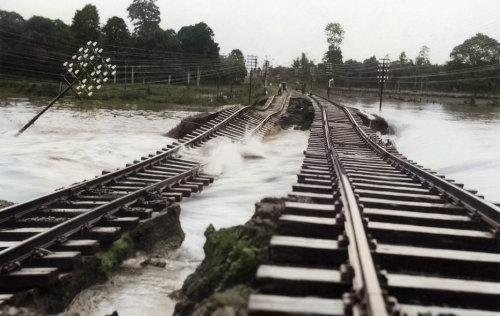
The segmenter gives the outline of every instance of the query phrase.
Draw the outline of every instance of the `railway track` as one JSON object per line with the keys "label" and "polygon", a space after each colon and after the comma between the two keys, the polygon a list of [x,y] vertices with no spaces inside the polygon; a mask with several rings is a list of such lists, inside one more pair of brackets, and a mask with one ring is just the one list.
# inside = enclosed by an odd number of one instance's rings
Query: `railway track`
{"label": "railway track", "polygon": [[293,314],[308,315],[500,315],[500,251],[498,234],[500,209],[457,184],[407,159],[391,147],[386,147],[372,130],[363,125],[353,110],[316,97],[312,99],[315,109],[315,116],[308,145],[298,179],[286,201],[284,211],[279,220],[276,233],[270,241],[270,261],[260,266],[256,274],[257,294],[251,295],[248,308],[251,315]]}
{"label": "railway track", "polygon": [[36,199],[0,210],[0,304],[9,302],[15,294],[31,288],[47,286],[53,284],[63,275],[67,277],[76,266],[82,262],[83,257],[93,255],[119,238],[122,234],[165,210],[167,204],[180,201],[185,197],[200,191],[214,179],[202,173],[200,164],[196,161],[184,159],[178,153],[182,147],[198,147],[214,137],[223,136],[238,141],[249,135],[263,136],[286,105],[287,97],[275,99],[275,104],[262,111],[255,110],[250,107],[233,107],[223,110],[214,118],[175,142],[158,151],[113,172],[103,172],[103,175],[91,180],[85,181]]}

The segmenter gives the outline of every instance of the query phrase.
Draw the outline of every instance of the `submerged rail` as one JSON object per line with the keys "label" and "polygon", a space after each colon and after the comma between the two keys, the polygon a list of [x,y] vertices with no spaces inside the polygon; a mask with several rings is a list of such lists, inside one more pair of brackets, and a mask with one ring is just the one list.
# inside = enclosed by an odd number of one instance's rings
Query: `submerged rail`
{"label": "submerged rail", "polygon": [[[234,107],[223,110],[214,118],[165,148],[121,169],[72,186],[36,199],[0,210],[0,294],[51,284],[56,281],[58,273],[67,271],[69,262],[81,260],[81,255],[92,255],[99,251],[101,245],[109,244],[120,237],[122,233],[153,217],[153,214],[164,211],[169,203],[179,201],[183,198],[200,191],[214,179],[201,173],[202,164],[181,158],[177,154],[183,146],[199,146],[210,139],[219,136],[229,137],[233,140],[241,140],[250,133],[256,133],[263,136],[271,119],[284,108],[285,98],[276,108],[269,108],[261,113],[249,107]],[[1,294],[0,303],[7,301],[11,294]]]}

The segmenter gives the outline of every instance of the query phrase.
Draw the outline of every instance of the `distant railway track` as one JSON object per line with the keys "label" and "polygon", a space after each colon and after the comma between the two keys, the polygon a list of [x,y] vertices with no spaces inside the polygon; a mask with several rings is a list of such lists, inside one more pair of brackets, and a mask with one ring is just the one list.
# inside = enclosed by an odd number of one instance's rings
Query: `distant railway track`
{"label": "distant railway track", "polygon": [[391,147],[386,147],[372,130],[363,126],[353,110],[314,96],[315,116],[302,168],[285,204],[284,212],[279,219],[277,232],[270,241],[270,262],[260,266],[256,274],[258,293],[250,296],[249,313],[253,315],[291,314],[304,315],[500,315],[500,251],[498,234],[500,209],[457,184],[407,159]]}
{"label": "distant railway track", "polygon": [[199,146],[216,136],[223,136],[238,141],[249,135],[264,136],[286,104],[287,97],[276,99],[275,105],[259,111],[251,107],[233,107],[223,110],[214,118],[178,140],[153,154],[113,172],[103,172],[103,175],[35,199],[0,210],[0,305],[10,300],[16,292],[36,287],[43,287],[54,283],[61,274],[69,273],[82,257],[92,255],[119,238],[124,232],[133,228],[152,217],[154,213],[164,209],[168,201],[174,202],[200,191],[214,179],[201,173],[201,163],[179,157],[178,153],[181,148]]}

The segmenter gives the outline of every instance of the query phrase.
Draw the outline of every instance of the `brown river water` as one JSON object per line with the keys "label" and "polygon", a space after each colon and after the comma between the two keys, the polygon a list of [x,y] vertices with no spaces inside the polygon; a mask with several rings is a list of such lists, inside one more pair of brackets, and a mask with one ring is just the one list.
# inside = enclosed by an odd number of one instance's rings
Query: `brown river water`
{"label": "brown river water", "polygon": [[[252,216],[254,203],[264,196],[284,196],[290,189],[301,163],[308,132],[288,130],[262,142],[251,139],[243,144],[235,144],[223,139],[213,140],[204,147],[184,154],[203,157],[202,161],[207,163],[207,171],[218,179],[200,194],[182,202],[181,223],[187,237],[179,249],[163,256],[168,260],[165,268],[139,266],[145,254],[140,254],[126,261],[120,270],[108,282],[88,288],[75,298],[67,310],[85,315],[104,315],[116,310],[121,315],[172,315],[175,302],[168,295],[180,288],[185,277],[193,271],[203,258],[204,231],[211,222],[217,229],[243,223]],[[0,104],[0,199],[21,202],[100,173],[104,169],[118,168],[173,141],[161,135],[192,112],[129,110],[78,110],[68,107],[53,108],[21,137],[14,137],[15,132],[40,108],[26,101],[8,101]],[[386,102],[381,114],[396,129],[396,134],[391,137],[400,151],[412,159],[424,165],[478,190],[490,200],[500,201],[500,150],[498,138],[500,134],[500,108]],[[360,100],[344,103],[378,115],[378,102]]]}

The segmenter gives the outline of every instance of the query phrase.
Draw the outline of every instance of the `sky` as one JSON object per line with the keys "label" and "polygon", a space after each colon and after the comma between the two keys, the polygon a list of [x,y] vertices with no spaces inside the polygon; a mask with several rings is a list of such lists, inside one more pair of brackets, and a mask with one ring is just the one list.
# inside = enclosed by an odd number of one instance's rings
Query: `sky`
{"label": "sky", "polygon": [[[183,26],[203,21],[214,30],[215,38],[221,48],[221,53],[226,54],[236,48],[241,49],[245,55],[257,55],[260,63],[267,57],[273,65],[290,65],[292,59],[304,52],[316,62],[320,62],[327,47],[324,29],[328,22],[339,22],[345,30],[345,39],[341,46],[345,61],[351,58],[361,61],[371,56],[384,57],[387,53],[390,59],[396,59],[401,51],[405,51],[410,58],[414,58],[422,45],[430,46],[430,58],[432,63],[443,63],[447,61],[452,48],[479,32],[500,40],[500,0],[316,0],[157,0],[162,20],[160,24],[163,29],[171,28],[177,31]],[[0,0],[0,9],[19,12],[25,19],[35,15],[61,19],[69,25],[76,10],[82,8],[85,4],[92,3],[98,8],[102,25],[109,18],[116,15],[124,18],[132,30],[126,9],[133,0]]]}

